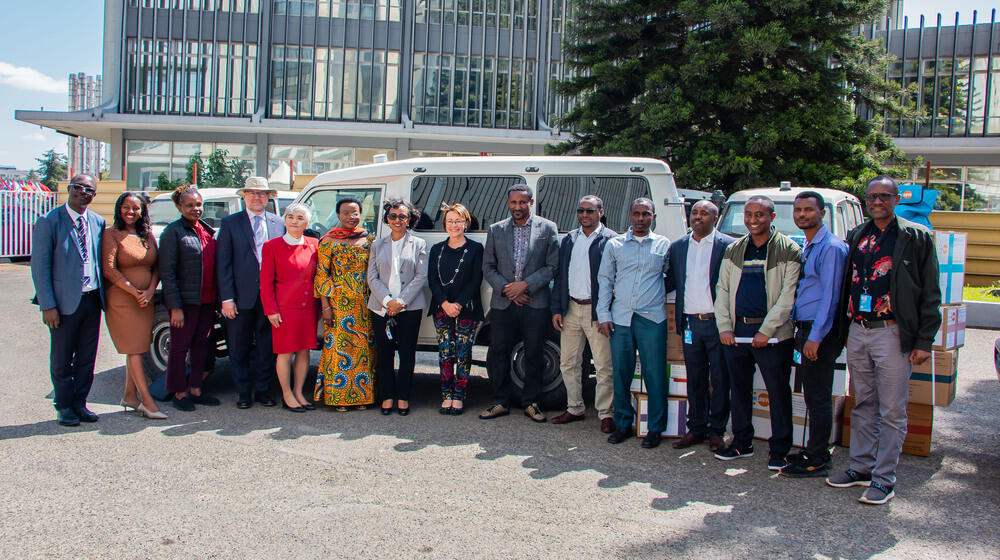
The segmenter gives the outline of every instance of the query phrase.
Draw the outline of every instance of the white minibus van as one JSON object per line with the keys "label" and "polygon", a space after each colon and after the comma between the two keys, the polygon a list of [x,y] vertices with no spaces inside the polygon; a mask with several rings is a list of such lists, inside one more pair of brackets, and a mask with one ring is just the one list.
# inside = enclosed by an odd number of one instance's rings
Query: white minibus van
{"label": "white minibus van", "polygon": [[[467,157],[419,158],[380,163],[326,172],[315,177],[296,200],[311,207],[313,214],[312,232],[320,236],[338,223],[335,211],[336,200],[352,196],[363,202],[362,226],[378,237],[390,234],[388,226],[382,222],[381,205],[386,199],[399,197],[411,202],[422,212],[413,232],[426,240],[428,247],[446,239],[440,207],[442,203],[461,203],[469,209],[474,221],[466,235],[484,245],[489,225],[509,217],[506,202],[506,188],[517,183],[527,183],[536,195],[533,212],[555,222],[561,235],[577,227],[576,210],[580,197],[590,194],[599,196],[604,202],[606,225],[620,234],[629,228],[629,203],[640,196],[650,198],[656,206],[655,232],[674,240],[686,233],[686,223],[683,202],[676,189],[672,172],[664,161],[642,158],[563,156],[485,156]],[[559,370],[558,333],[553,329],[544,353],[544,377],[540,404],[545,408],[565,407],[565,392]],[[437,340],[432,321],[426,316],[419,333],[420,350],[437,350]],[[512,354],[515,386],[523,386],[522,352],[519,345]],[[477,334],[476,344],[489,345],[488,317]],[[490,299],[490,286],[484,281],[482,288],[482,300],[487,312]]]}

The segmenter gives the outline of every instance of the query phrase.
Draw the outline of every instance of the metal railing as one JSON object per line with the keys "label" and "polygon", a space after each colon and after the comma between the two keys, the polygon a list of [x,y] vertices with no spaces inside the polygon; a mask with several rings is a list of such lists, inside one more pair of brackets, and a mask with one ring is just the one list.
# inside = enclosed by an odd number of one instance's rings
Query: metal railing
{"label": "metal railing", "polygon": [[38,218],[53,208],[56,204],[56,194],[51,192],[0,191],[0,257],[22,257],[31,255],[31,235],[33,227]]}

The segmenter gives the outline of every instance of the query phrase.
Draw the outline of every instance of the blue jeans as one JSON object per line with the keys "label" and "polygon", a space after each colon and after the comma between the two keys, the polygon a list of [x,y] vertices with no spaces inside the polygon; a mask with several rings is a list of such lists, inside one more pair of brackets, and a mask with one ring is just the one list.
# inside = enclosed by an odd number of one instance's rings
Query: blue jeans
{"label": "blue jeans", "polygon": [[661,432],[665,430],[667,419],[667,408],[666,347],[667,325],[666,320],[656,323],[633,313],[631,326],[616,324],[610,338],[614,383],[614,419],[617,430],[631,430],[635,416],[630,389],[636,364],[636,349],[642,365],[641,371],[647,389],[649,408],[648,427],[650,432]]}

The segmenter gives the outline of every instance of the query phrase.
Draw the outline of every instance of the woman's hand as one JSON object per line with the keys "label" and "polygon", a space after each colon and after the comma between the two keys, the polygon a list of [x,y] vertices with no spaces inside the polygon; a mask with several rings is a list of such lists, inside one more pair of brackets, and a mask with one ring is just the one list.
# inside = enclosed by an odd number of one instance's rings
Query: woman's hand
{"label": "woman's hand", "polygon": [[154,298],[155,292],[155,288],[151,288],[144,291],[140,291],[136,297],[141,308],[145,307],[152,303]]}
{"label": "woman's hand", "polygon": [[387,309],[387,314],[391,317],[397,315],[405,309],[405,305],[401,301],[393,299],[389,301],[386,307]]}
{"label": "woman's hand", "polygon": [[183,310],[178,308],[179,309],[170,309],[170,325],[175,328],[183,328],[184,324],[184,319]]}
{"label": "woman's hand", "polygon": [[324,323],[325,327],[333,327],[335,322],[335,318],[331,307],[323,307],[322,312],[322,316]]}
{"label": "woman's hand", "polygon": [[275,328],[279,328],[282,322],[281,318],[280,313],[273,313],[275,314],[266,315],[271,324]]}
{"label": "woman's hand", "polygon": [[462,307],[461,305],[456,303],[446,301],[441,304],[442,311],[443,310],[447,316],[454,318],[458,316],[461,313]]}

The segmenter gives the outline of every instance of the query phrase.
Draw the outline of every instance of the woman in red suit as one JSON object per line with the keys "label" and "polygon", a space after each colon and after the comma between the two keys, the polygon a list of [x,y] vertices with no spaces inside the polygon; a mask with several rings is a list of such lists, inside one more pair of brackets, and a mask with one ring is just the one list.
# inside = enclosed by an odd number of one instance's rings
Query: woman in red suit
{"label": "woman in red suit", "polygon": [[[288,206],[284,215],[286,234],[266,242],[262,248],[261,277],[261,296],[263,309],[272,326],[272,343],[276,358],[276,371],[283,395],[283,407],[294,412],[304,412],[315,408],[303,395],[303,388],[310,359],[309,350],[317,348],[317,301],[313,295],[313,280],[316,272],[318,240],[303,235],[311,219],[311,209],[303,204],[295,203]],[[294,353],[294,376],[291,370]],[[289,381],[292,376],[295,384]]]}

